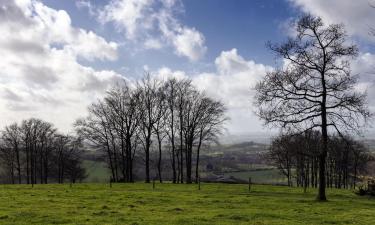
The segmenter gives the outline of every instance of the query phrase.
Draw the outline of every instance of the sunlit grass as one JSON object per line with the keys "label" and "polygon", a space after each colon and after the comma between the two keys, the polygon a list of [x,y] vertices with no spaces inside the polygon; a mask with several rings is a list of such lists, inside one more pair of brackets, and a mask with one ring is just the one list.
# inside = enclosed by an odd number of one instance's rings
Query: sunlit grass
{"label": "sunlit grass", "polygon": [[285,187],[253,185],[250,194],[247,185],[221,184],[202,184],[202,188],[199,192],[196,184],[156,184],[156,189],[152,190],[152,184],[137,183],[133,184],[113,184],[111,189],[108,184],[76,184],[70,188],[69,184],[59,185],[37,185],[33,187],[26,185],[6,185],[0,186],[0,224],[345,224],[374,224],[375,218],[375,198],[358,196],[347,190],[328,190],[329,202],[315,202],[315,189],[310,189],[305,195],[302,189]]}

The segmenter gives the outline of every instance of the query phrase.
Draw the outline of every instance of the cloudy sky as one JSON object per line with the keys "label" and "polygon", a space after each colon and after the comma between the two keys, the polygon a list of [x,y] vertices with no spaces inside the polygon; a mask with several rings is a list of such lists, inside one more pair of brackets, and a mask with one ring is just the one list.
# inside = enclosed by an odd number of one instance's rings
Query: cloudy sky
{"label": "cloudy sky", "polygon": [[375,38],[370,35],[371,27],[375,27],[375,9],[369,6],[373,3],[368,0],[213,0],[24,0],[0,0],[0,127],[30,117],[38,117],[54,123],[60,129],[67,132],[71,130],[74,120],[85,115],[87,106],[103,95],[108,87],[122,79],[137,80],[147,71],[158,76],[167,76],[190,77],[197,86],[211,96],[222,100],[228,106],[228,116],[232,119],[227,123],[228,132],[234,134],[250,132],[267,132],[253,113],[252,104],[252,88],[266,73],[277,65],[276,59],[265,47],[265,41],[281,42],[291,34],[290,23],[303,13],[310,13],[322,17],[326,23],[344,23],[351,41],[359,46],[360,54],[352,63],[353,72],[361,76],[359,89],[368,91],[370,107],[375,106],[375,74]]}

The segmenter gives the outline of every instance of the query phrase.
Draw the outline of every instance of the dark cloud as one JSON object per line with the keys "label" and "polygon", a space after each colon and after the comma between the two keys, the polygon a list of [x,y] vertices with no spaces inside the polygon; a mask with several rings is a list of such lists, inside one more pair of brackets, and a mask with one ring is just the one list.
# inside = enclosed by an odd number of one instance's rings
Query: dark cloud
{"label": "dark cloud", "polygon": [[35,42],[22,40],[14,38],[14,39],[7,40],[6,42],[2,43],[2,48],[18,54],[26,54],[41,55],[47,52],[45,50],[39,43]]}
{"label": "dark cloud", "polygon": [[20,25],[24,27],[29,26],[33,24],[33,21],[26,17],[22,10],[17,6],[13,0],[0,0],[0,24],[4,23],[9,24],[9,23],[14,24]]}
{"label": "dark cloud", "polygon": [[7,88],[5,88],[2,94],[3,98],[11,101],[15,101],[19,102],[22,101],[22,97],[21,97],[17,94],[11,90]]}
{"label": "dark cloud", "polygon": [[23,69],[23,75],[26,81],[32,86],[38,88],[50,89],[54,87],[51,86],[58,81],[58,75],[56,75],[52,69],[44,66],[40,66],[22,65]]}

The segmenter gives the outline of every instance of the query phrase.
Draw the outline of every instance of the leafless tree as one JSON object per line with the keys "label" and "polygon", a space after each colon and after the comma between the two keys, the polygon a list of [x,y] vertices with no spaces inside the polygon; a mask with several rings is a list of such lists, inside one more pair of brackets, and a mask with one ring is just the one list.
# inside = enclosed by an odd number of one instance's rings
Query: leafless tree
{"label": "leafless tree", "polygon": [[[289,134],[282,134],[274,139],[271,144],[268,152],[265,157],[278,168],[282,174],[286,176],[288,180],[288,185],[292,186],[292,180],[295,180],[296,185],[304,188],[317,186],[317,162],[319,161],[321,133],[317,131],[307,131],[303,133]],[[366,169],[368,164],[371,160],[371,155],[366,147],[360,142],[355,140],[349,136],[330,135],[328,142],[328,151],[326,163],[326,186],[332,188],[355,188],[358,175],[366,175]]]}
{"label": "leafless tree", "polygon": [[163,86],[164,93],[167,109],[165,119],[166,123],[166,127],[165,128],[169,141],[171,145],[171,156],[172,178],[172,182],[175,183],[177,182],[176,161],[176,146],[175,142],[176,138],[176,126],[177,116],[176,109],[177,95],[177,91],[178,81],[174,78],[167,80]]}
{"label": "leafless tree", "polygon": [[222,102],[214,100],[205,96],[202,96],[200,104],[201,106],[199,109],[199,115],[197,120],[198,124],[197,125],[195,139],[197,139],[196,155],[195,182],[198,182],[199,176],[199,169],[200,151],[203,143],[217,142],[218,136],[222,133],[223,127],[224,122],[228,119],[225,115],[226,109]]}
{"label": "leafless tree", "polygon": [[292,143],[290,136],[286,135],[281,135],[281,136],[274,139],[271,144],[268,152],[265,156],[266,159],[272,164],[278,168],[281,173],[287,177],[287,180],[288,186],[292,186],[292,161],[293,151],[295,146]]}
{"label": "leafless tree", "polygon": [[160,103],[159,96],[158,92],[161,84],[158,80],[154,79],[148,74],[138,84],[138,88],[140,92],[140,101],[138,106],[140,112],[142,112],[140,127],[141,139],[145,153],[145,182],[148,183],[150,182],[150,154],[152,141],[152,137],[154,133],[154,126],[162,119],[162,115],[160,111],[161,108],[159,104]]}
{"label": "leafless tree", "polygon": [[[0,144],[0,148],[1,152],[0,157],[4,162],[3,169],[7,170],[6,174],[10,179],[11,183],[15,183],[17,177],[18,183],[22,183],[23,178],[27,184],[46,183],[55,179],[59,182],[63,182],[65,174],[73,175],[78,179],[85,175],[85,171],[81,166],[81,153],[76,145],[71,145],[74,143],[78,143],[75,138],[57,133],[57,129],[50,123],[39,119],[31,118],[33,119],[23,120],[21,124],[14,123],[6,127],[2,132]],[[63,145],[62,139],[68,139]],[[64,168],[74,168],[74,170],[67,170]],[[75,173],[79,170],[79,174]],[[66,146],[70,146],[68,149]]]}
{"label": "leafless tree", "polygon": [[114,135],[112,130],[110,130],[106,115],[108,112],[107,106],[103,102],[99,101],[98,103],[94,104],[89,107],[89,117],[82,119],[78,119],[74,125],[77,133],[80,137],[86,141],[86,142],[91,148],[98,149],[106,153],[109,166],[111,173],[111,177],[114,181],[118,181],[118,176],[117,171],[116,164],[113,157],[116,146],[116,142],[113,135]]}
{"label": "leafless tree", "polygon": [[284,67],[268,73],[263,80],[256,87],[257,94],[255,104],[258,108],[258,116],[267,123],[282,127],[284,129],[305,131],[320,128],[322,135],[322,147],[319,157],[319,189],[318,200],[326,200],[325,187],[326,187],[325,170],[326,159],[328,150],[328,133],[330,129],[341,133],[347,131],[358,131],[370,115],[366,105],[366,94],[355,92],[354,87],[357,81],[357,76],[351,76],[349,59],[356,56],[358,51],[356,46],[347,44],[345,32],[343,26],[336,24],[325,26],[320,18],[309,15],[301,17],[296,26],[297,36],[280,45],[268,43],[269,48],[286,61]]}
{"label": "leafless tree", "polygon": [[[142,121],[143,112],[140,106],[141,102],[141,91],[138,89],[133,90],[128,84],[125,83],[121,86],[117,86],[110,91],[105,99],[106,104],[109,106],[111,112],[109,117],[112,122],[113,126],[117,135],[117,139],[120,144],[122,162],[120,166],[122,170],[124,181],[129,182],[134,182],[133,173],[133,161],[140,131],[139,127]],[[113,156],[117,159],[117,153]]]}
{"label": "leafless tree", "polygon": [[163,141],[167,135],[167,124],[168,114],[166,98],[165,94],[163,90],[164,85],[158,87],[157,94],[156,92],[158,101],[156,108],[156,114],[157,122],[154,124],[153,129],[156,136],[158,148],[158,159],[157,166],[159,182],[162,183],[162,145]]}
{"label": "leafless tree", "polygon": [[[162,169],[167,167],[162,165],[166,149],[171,149],[172,179],[174,183],[184,182],[191,183],[195,162],[196,178],[198,175],[200,150],[202,145],[207,145],[216,140],[222,129],[222,125],[225,120],[225,106],[219,101],[213,100],[197,90],[189,79],[178,80],[173,78],[163,82],[147,74],[145,78],[131,87],[126,84],[116,86],[109,91],[103,100],[101,100],[89,107],[89,116],[76,122],[76,129],[79,136],[83,138],[90,147],[102,150],[106,155],[112,178],[116,182],[120,181],[133,182],[133,159],[144,160],[145,181],[149,182],[154,161],[156,165],[155,174],[162,183]],[[142,145],[143,152],[135,150],[138,145]],[[118,170],[122,171],[123,178],[118,178]],[[149,154],[156,150],[157,154]],[[142,164],[136,160],[136,165]],[[184,171],[187,175],[184,180]]]}
{"label": "leafless tree", "polygon": [[21,149],[22,145],[21,144],[21,140],[20,131],[18,125],[15,123],[5,127],[4,131],[2,133],[2,139],[4,143],[3,147],[13,151],[15,155],[15,162],[17,173],[18,179],[18,183],[21,184],[22,183],[21,168]]}

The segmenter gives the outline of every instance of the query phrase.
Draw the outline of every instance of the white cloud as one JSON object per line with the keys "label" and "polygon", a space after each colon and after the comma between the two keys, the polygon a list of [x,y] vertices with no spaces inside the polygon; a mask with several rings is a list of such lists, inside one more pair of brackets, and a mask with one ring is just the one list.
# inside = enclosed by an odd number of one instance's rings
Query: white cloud
{"label": "white cloud", "polygon": [[133,39],[137,38],[136,34],[138,29],[146,28],[151,25],[147,23],[147,19],[151,19],[151,10],[152,0],[112,0],[109,4],[105,6],[103,10],[99,11],[99,20],[103,23],[114,22],[118,30],[125,32],[128,39]]}
{"label": "white cloud", "polygon": [[375,28],[375,8],[370,7],[370,3],[375,3],[375,1],[371,0],[288,0],[296,6],[300,8],[305,12],[314,14],[314,15],[322,17],[325,23],[329,24],[334,23],[343,23],[347,31],[352,35],[357,35],[368,39],[370,38],[369,33],[371,27]]}
{"label": "white cloud", "polygon": [[144,45],[146,49],[160,49],[162,48],[162,44],[159,40],[155,39],[149,39],[145,41]]}
{"label": "white cloud", "polygon": [[[73,56],[77,56],[89,60],[97,59],[106,60],[113,60],[117,59],[117,44],[113,42],[108,42],[91,31],[87,31],[83,29],[73,27],[71,24],[71,19],[67,12],[63,10],[56,10],[48,7],[39,1],[23,0],[22,1],[18,0],[18,2],[23,2],[16,6],[11,3],[4,3],[3,7],[4,9],[1,13],[8,16],[17,13],[21,15],[23,21],[30,23],[28,26],[22,26],[23,30],[19,31],[14,29],[10,29],[8,35],[13,35],[13,32],[18,32],[20,38],[29,42],[36,43],[59,46],[63,46],[64,50]],[[12,41],[12,37],[3,37],[4,39],[8,38]],[[2,23],[6,26],[10,23]],[[11,10],[21,10],[17,12]],[[20,19],[15,19],[16,21],[20,21]],[[9,7],[14,9],[9,10]]]}
{"label": "white cloud", "polygon": [[95,10],[93,6],[89,0],[76,0],[76,5],[78,9],[86,8],[91,16],[94,16],[95,14]]}
{"label": "white cloud", "polygon": [[371,53],[362,53],[351,63],[352,73],[356,75],[359,75],[359,81],[357,85],[356,86],[356,90],[362,92],[366,91],[368,96],[367,100],[371,109],[373,113],[375,109],[375,55]]}
{"label": "white cloud", "polygon": [[200,59],[206,52],[205,40],[204,35],[193,27],[189,27],[185,26],[177,19],[176,14],[183,11],[182,2],[174,0],[111,0],[106,6],[98,11],[98,18],[100,22],[104,24],[110,22],[114,24],[118,31],[124,32],[126,38],[131,41],[142,43],[146,49],[159,49],[163,46],[172,46],[178,56],[184,56],[193,61]]}
{"label": "white cloud", "polygon": [[156,73],[153,74],[155,77],[156,78],[160,80],[164,80],[164,81],[171,78],[176,78],[177,80],[181,80],[189,77],[188,76],[184,71],[182,71],[178,70],[174,71],[167,67],[162,67],[157,70]]}
{"label": "white cloud", "polygon": [[60,128],[66,131],[71,129],[72,122],[80,116],[85,115],[87,106],[98,97],[103,95],[110,84],[123,80],[122,76],[112,71],[97,71],[92,68],[84,66],[78,63],[77,58],[89,60],[113,60],[117,58],[117,45],[104,39],[93,32],[71,26],[71,18],[65,11],[49,8],[39,1],[19,0],[15,1],[0,1],[0,53],[2,57],[0,61],[0,114],[2,115],[1,126],[30,117],[38,117],[54,123]]}
{"label": "white cloud", "polygon": [[[237,49],[233,49],[228,51],[223,51],[215,60],[216,71],[212,72],[193,74],[187,74],[186,72],[178,70],[172,70],[167,67],[163,67],[155,72],[156,76],[162,79],[166,79],[170,77],[175,77],[179,79],[191,77],[196,86],[210,96],[214,98],[223,101],[228,109],[228,115],[231,119],[227,125],[228,130],[232,133],[239,133],[256,132],[262,130],[262,123],[254,113],[255,109],[253,107],[254,87],[265,75],[267,71],[271,71],[273,68],[269,66],[257,63],[251,60],[248,60],[239,55]],[[368,95],[369,105],[371,109],[375,109],[375,55],[370,53],[361,53],[356,59],[351,62],[352,74],[360,76],[359,82],[356,86],[356,91],[367,91]]]}
{"label": "white cloud", "polygon": [[204,45],[205,39],[203,35],[199,32],[194,29],[184,27],[179,30],[181,31],[171,38],[173,42],[173,44],[176,50],[177,55],[190,57],[189,58],[194,61],[195,61],[201,58],[205,53],[207,48]]}
{"label": "white cloud", "polygon": [[206,73],[200,74],[194,77],[194,83],[202,90],[212,97],[222,100],[228,108],[228,116],[232,119],[228,125],[228,129],[233,132],[238,132],[259,131],[262,127],[260,122],[254,113],[253,104],[254,91],[253,89],[257,83],[265,76],[266,72],[272,70],[272,67],[257,63],[251,60],[246,60],[238,54],[237,49],[233,49],[229,51],[224,51],[215,59],[216,73]]}

